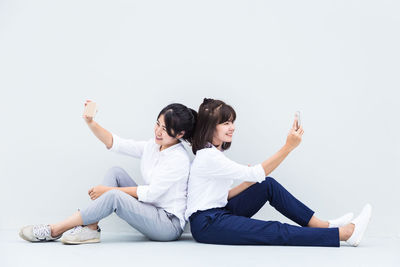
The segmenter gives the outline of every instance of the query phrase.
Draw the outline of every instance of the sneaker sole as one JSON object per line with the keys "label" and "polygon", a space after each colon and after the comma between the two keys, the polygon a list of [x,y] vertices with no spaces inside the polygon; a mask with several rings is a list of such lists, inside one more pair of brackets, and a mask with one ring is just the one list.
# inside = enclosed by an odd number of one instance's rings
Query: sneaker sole
{"label": "sneaker sole", "polygon": [[95,243],[99,243],[100,241],[100,239],[98,238],[94,238],[96,239],[91,239],[83,241],[77,241],[63,240],[62,238],[61,242],[64,244],[69,244],[73,245],[84,244]]}
{"label": "sneaker sole", "polygon": [[370,222],[372,215],[372,208],[370,205],[369,208],[370,209],[367,223],[365,229],[364,228],[360,235],[358,239],[355,243],[356,248],[357,247],[357,245],[358,247],[361,242]]}

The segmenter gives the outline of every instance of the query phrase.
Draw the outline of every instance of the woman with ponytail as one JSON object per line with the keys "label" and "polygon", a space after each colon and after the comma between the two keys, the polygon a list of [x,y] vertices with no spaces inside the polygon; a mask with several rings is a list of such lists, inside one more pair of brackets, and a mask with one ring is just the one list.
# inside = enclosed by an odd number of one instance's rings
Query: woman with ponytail
{"label": "woman with ponytail", "polygon": [[88,193],[92,201],[86,209],[80,210],[65,220],[55,224],[42,224],[25,226],[20,231],[21,238],[33,242],[56,240],[63,235],[61,242],[68,244],[79,244],[100,242],[100,229],[97,225],[99,221],[114,212],[134,228],[152,240],[163,241],[177,240],[182,234],[185,224],[184,214],[186,206],[187,183],[190,167],[190,158],[180,140],[191,141],[197,117],[197,113],[183,105],[175,103],[167,106],[160,111],[154,129],[154,137],[147,141],[137,141],[130,139],[124,139],[104,129],[90,117],[84,116],[85,121],[96,137],[105,144],[109,150],[129,156],[141,159],[141,170],[145,185],[138,185],[121,167],[113,167],[106,173],[103,183],[90,189]]}
{"label": "woman with ponytail", "polygon": [[[227,158],[222,152],[231,146],[236,114],[233,108],[220,100],[206,99],[199,107],[198,118],[192,144],[193,153],[197,155],[192,163],[189,179],[188,190],[188,201],[185,216],[190,222],[192,235],[196,241],[204,243],[239,245],[281,245],[304,246],[326,246],[335,247],[340,246],[340,241],[345,241],[352,246],[358,246],[367,227],[371,214],[371,207],[368,203],[358,217],[351,221],[353,214],[349,213],[337,219],[325,221],[314,216],[314,212],[288,192],[284,187],[271,177],[267,177],[287,156],[294,149],[300,144],[304,129],[295,122],[287,137],[285,145],[270,158],[254,166],[241,165]],[[268,201],[279,212],[299,225],[292,225],[275,221],[263,221],[250,218]],[[230,189],[234,179],[244,181],[241,185]]]}

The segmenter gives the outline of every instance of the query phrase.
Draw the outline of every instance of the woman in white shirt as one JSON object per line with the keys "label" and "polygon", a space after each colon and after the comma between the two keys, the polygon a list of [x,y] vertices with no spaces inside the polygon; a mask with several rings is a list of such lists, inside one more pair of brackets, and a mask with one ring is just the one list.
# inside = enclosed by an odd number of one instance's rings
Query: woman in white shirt
{"label": "woman in white shirt", "polygon": [[163,241],[169,241],[178,239],[182,233],[185,225],[184,213],[186,206],[187,183],[190,167],[190,158],[180,140],[191,141],[197,115],[195,111],[181,104],[174,103],[167,106],[159,113],[154,130],[154,137],[147,141],[137,141],[130,139],[123,139],[104,129],[90,117],[83,116],[86,122],[92,131],[110,150],[130,156],[141,159],[141,171],[145,185],[137,185],[124,170],[118,167],[111,168],[107,173],[102,185],[91,188],[88,193],[93,202],[85,209],[78,211],[66,220],[55,224],[45,225],[46,224],[24,226],[20,231],[20,236],[24,239],[32,242],[56,240],[62,236],[61,242],[68,244],[76,244],[100,242],[100,229],[97,224],[102,219],[114,212],[133,227],[152,240]]}
{"label": "woman in white shirt", "polygon": [[[297,127],[297,121],[294,122],[293,127],[287,137],[286,144],[274,155],[261,163],[251,167],[239,164],[227,158],[222,152],[230,147],[235,128],[234,123],[236,116],[234,109],[220,100],[205,99],[199,108],[197,124],[192,142],[192,148],[196,156],[192,164],[189,178],[188,191],[188,201],[185,216],[190,222],[192,235],[196,241],[204,243],[250,245],[254,244],[273,245],[318,246],[340,246],[340,241],[346,241],[353,246],[358,245],[366,229],[371,213],[371,206],[367,204],[359,216],[351,221],[353,215],[350,213],[335,220],[323,221],[314,216],[314,212],[298,200],[272,177],[267,177],[286,157],[291,151],[299,145],[304,131],[302,127]],[[277,211],[301,226],[292,225],[275,221],[263,221],[250,218],[268,201]],[[230,189],[234,179],[245,181],[235,188]]]}

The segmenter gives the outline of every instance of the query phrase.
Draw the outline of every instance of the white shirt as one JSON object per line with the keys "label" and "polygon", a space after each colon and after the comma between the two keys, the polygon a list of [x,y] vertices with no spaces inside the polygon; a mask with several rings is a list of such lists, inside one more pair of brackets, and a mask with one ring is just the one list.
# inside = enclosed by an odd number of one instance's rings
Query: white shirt
{"label": "white shirt", "polygon": [[219,150],[213,146],[212,147],[202,149],[196,152],[196,156],[192,163],[189,177],[188,190],[187,209],[185,213],[185,218],[188,219],[194,212],[215,208],[225,207],[228,201],[228,194],[234,179],[255,182],[262,182],[265,178],[265,174],[264,170],[260,164],[251,167],[234,162],[228,158]]}
{"label": "white shirt", "polygon": [[182,143],[179,143],[161,151],[160,150],[160,145],[156,144],[154,138],[147,141],[137,141],[130,139],[123,139],[112,133],[113,139],[113,144],[110,150],[137,158],[141,158],[141,171],[145,185],[138,185],[137,190],[138,200],[155,206],[163,209],[179,218],[182,229],[185,225],[184,213],[186,208],[187,184],[190,168],[190,158]]}

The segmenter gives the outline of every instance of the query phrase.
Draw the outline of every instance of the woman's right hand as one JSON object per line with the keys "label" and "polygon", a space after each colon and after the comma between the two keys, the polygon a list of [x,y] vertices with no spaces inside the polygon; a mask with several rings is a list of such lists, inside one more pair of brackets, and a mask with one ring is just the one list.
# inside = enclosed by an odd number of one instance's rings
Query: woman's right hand
{"label": "woman's right hand", "polygon": [[[93,122],[93,117],[88,117],[90,116],[83,115],[82,117],[84,118],[85,122],[89,124],[89,123]],[[93,102],[90,100],[86,100],[85,105],[84,103],[85,108],[89,102]]]}
{"label": "woman's right hand", "polygon": [[297,120],[296,118],[291,129],[287,137],[286,143],[286,147],[287,146],[292,150],[297,147],[300,143],[302,139],[302,136],[304,132],[304,131],[301,125],[296,131],[297,125]]}

